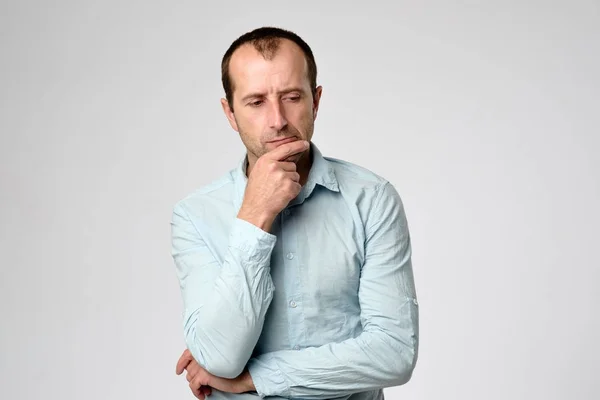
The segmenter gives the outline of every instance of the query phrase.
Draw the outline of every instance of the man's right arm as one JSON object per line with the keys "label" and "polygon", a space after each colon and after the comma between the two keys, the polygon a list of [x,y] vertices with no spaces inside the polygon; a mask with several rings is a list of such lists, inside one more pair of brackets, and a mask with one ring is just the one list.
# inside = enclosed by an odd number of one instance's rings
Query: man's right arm
{"label": "man's right arm", "polygon": [[214,257],[188,214],[184,204],[180,203],[174,207],[172,219],[172,252],[183,297],[185,343],[196,361],[211,374],[227,378],[237,377],[243,370],[252,353],[262,330],[265,316],[273,295],[273,285],[270,274],[270,257],[276,241],[275,236],[240,218],[234,220],[230,233],[226,256],[221,264]]}
{"label": "man's right arm", "polygon": [[230,231],[226,256],[221,264],[216,260],[181,202],[175,206],[172,219],[172,252],[177,268],[184,301],[184,323],[186,344],[196,361],[212,375],[227,378],[235,378],[242,372],[251,355],[261,333],[266,313],[272,299],[274,287],[270,274],[270,258],[277,238],[268,232],[275,217],[301,191],[300,178],[295,163],[286,161],[289,156],[309,150],[309,141],[294,141],[282,145],[260,157],[255,163],[249,175],[242,204]]}

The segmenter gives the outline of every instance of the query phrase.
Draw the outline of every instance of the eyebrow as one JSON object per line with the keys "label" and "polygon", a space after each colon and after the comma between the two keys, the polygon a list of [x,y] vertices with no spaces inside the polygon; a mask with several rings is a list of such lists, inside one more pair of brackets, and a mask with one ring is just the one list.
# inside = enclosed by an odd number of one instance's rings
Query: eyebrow
{"label": "eyebrow", "polygon": [[[304,89],[300,87],[290,87],[277,92],[279,94],[287,94],[293,92],[299,92],[303,94],[306,93]],[[263,97],[266,94],[262,93],[256,92],[255,93],[251,93],[245,96],[240,100],[243,102],[245,102],[253,98]]]}

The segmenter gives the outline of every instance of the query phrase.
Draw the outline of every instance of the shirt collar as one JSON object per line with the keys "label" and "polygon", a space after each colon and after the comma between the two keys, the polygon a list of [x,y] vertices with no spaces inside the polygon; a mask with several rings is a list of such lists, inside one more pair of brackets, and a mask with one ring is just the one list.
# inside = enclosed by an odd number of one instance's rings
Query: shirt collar
{"label": "shirt collar", "polygon": [[[300,193],[290,204],[291,205],[302,203],[307,198],[311,195],[316,185],[324,187],[333,192],[339,192],[339,186],[334,169],[330,162],[324,158],[322,154],[315,144],[310,142],[310,152],[312,159],[312,164],[307,181]],[[238,211],[241,205],[248,179],[246,175],[247,167],[247,155],[246,153],[232,173],[235,187],[235,192],[236,196],[234,200],[235,209]]]}

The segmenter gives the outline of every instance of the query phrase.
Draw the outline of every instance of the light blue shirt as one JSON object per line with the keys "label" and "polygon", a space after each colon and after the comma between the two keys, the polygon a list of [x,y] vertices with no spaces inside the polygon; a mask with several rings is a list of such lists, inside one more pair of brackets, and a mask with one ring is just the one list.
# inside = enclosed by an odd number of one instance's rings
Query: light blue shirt
{"label": "light blue shirt", "polygon": [[185,342],[197,362],[214,375],[231,378],[236,377],[247,367],[257,390],[256,394],[232,395],[213,390],[212,398],[234,399],[273,396],[288,398],[323,399],[343,398],[355,400],[383,399],[382,388],[404,384],[409,380],[416,363],[418,348],[418,309],[411,260],[410,236],[402,202],[395,188],[383,178],[368,170],[348,162],[323,156],[315,145],[311,143],[313,162],[307,182],[297,197],[278,215],[269,233],[237,217],[247,182],[245,156],[238,166],[219,179],[184,198],[175,205],[172,220],[172,252],[183,297],[183,319]]}

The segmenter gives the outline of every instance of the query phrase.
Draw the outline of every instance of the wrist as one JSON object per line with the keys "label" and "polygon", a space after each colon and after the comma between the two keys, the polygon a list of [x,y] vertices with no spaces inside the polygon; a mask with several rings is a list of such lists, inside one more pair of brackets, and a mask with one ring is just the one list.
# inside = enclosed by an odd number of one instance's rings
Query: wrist
{"label": "wrist", "polygon": [[256,389],[253,382],[252,378],[248,370],[246,368],[242,374],[242,384],[243,392],[248,392],[255,391]]}
{"label": "wrist", "polygon": [[253,211],[246,209],[242,206],[238,213],[237,217],[246,221],[256,226],[266,232],[270,231],[274,218],[275,217],[266,212],[257,211]]}

